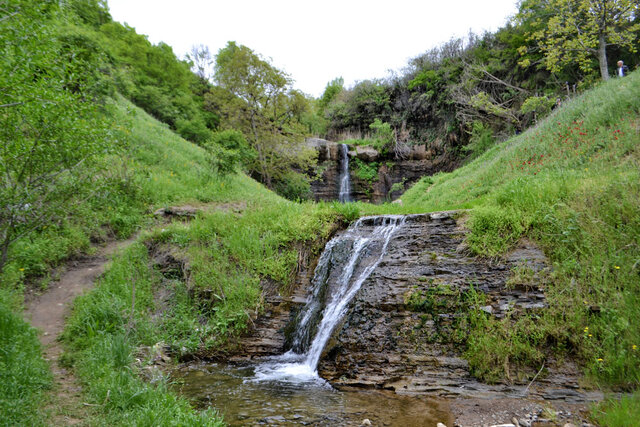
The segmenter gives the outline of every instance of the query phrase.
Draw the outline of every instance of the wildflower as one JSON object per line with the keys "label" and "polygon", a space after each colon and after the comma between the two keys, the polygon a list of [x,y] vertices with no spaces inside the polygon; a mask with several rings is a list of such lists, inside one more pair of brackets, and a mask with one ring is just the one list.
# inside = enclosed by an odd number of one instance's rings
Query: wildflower
{"label": "wildflower", "polygon": [[633,344],[635,345],[632,345],[632,350],[635,351],[637,350],[637,345]]}
{"label": "wildflower", "polygon": [[592,334],[588,334],[588,337],[592,337]]}
{"label": "wildflower", "polygon": [[620,267],[616,265],[613,267],[616,269],[620,269]]}
{"label": "wildflower", "polygon": [[25,270],[24,268],[19,268],[19,272],[20,270],[21,272]]}
{"label": "wildflower", "polygon": [[589,329],[588,327],[585,327],[584,330],[585,333],[587,333]]}
{"label": "wildflower", "polygon": [[602,358],[598,358],[597,360],[598,362],[602,362],[604,360]]}

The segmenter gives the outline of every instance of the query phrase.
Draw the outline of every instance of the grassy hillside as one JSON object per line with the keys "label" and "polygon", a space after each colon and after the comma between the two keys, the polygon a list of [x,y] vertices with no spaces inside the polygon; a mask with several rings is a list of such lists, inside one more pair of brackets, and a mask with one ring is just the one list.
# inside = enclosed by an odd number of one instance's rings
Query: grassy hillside
{"label": "grassy hillside", "polygon": [[480,255],[495,256],[505,252],[521,238],[526,236],[539,242],[552,262],[553,268],[544,285],[550,308],[537,318],[517,318],[513,327],[488,319],[476,325],[469,340],[466,354],[474,374],[487,380],[502,378],[505,358],[512,364],[538,369],[546,355],[576,356],[585,363],[589,379],[598,384],[628,390],[636,389],[640,383],[640,329],[634,326],[640,324],[640,155],[640,74],[634,73],[627,78],[612,80],[568,102],[537,126],[494,147],[472,163],[453,172],[424,178],[401,197],[409,209],[439,210],[471,207],[469,226],[473,230],[468,244]]}
{"label": "grassy hillside", "polygon": [[[262,298],[261,282],[267,281],[283,288],[291,283],[298,263],[298,247],[326,237],[339,215],[331,205],[296,204],[281,198],[240,173],[220,178],[211,172],[208,155],[204,150],[181,139],[164,126],[125,101],[119,100],[117,123],[124,123],[131,143],[130,156],[123,160],[123,166],[138,189],[138,202],[151,208],[180,204],[201,207],[201,213],[190,224],[179,221],[152,227],[139,238],[137,243],[115,259],[112,266],[92,293],[77,299],[64,336],[69,349],[66,358],[85,385],[88,399],[99,406],[96,418],[110,423],[148,425],[186,424],[201,425],[217,424],[215,413],[193,414],[184,401],[175,398],[161,381],[152,386],[139,379],[138,373],[153,362],[153,350],[141,350],[167,346],[174,357],[199,351],[217,352],[242,331],[261,308]],[[137,220],[140,209],[124,215],[134,224],[149,223],[149,219]],[[177,262],[159,266],[153,257],[160,253]],[[131,309],[135,286],[135,311]]]}
{"label": "grassy hillside", "polygon": [[[78,206],[64,222],[38,231],[11,249],[15,252],[4,274],[2,305],[9,323],[17,321],[4,306],[19,306],[25,279],[29,280],[71,254],[90,248],[90,240],[101,239],[112,233],[123,239],[140,230],[147,230],[135,245],[119,256],[93,292],[77,300],[65,336],[69,351],[65,358],[84,384],[88,400],[99,406],[94,412],[96,424],[106,419],[113,423],[140,424],[216,425],[218,419],[214,413],[194,414],[186,403],[168,392],[163,381],[150,386],[138,377],[153,356],[148,353],[142,364],[133,363],[140,347],[150,347],[159,342],[166,343],[174,354],[217,349],[243,330],[261,306],[261,280],[267,280],[284,287],[291,283],[298,261],[298,247],[327,236],[341,209],[349,215],[349,208],[328,205],[296,204],[279,197],[243,174],[217,175],[205,150],[182,139],[168,128],[122,98],[109,105],[112,122],[116,124],[112,132],[126,148],[119,154],[103,158],[105,179],[109,184],[96,189],[100,194]],[[50,379],[40,356],[35,335],[26,326],[22,328],[2,328],[6,333],[0,337],[4,348],[10,348],[3,360],[9,376],[21,382],[19,372],[28,372],[23,378],[22,400],[15,401],[13,394],[0,395],[0,410],[7,420],[19,423],[32,408],[32,403],[48,386]],[[158,207],[189,205],[203,210],[189,225],[182,222],[158,225],[152,214]],[[156,248],[162,248],[188,266],[188,274],[176,276],[164,275],[151,259]],[[135,310],[132,314],[132,285],[136,285]],[[15,363],[20,357],[30,359],[30,364]],[[45,416],[35,413],[36,420]]]}

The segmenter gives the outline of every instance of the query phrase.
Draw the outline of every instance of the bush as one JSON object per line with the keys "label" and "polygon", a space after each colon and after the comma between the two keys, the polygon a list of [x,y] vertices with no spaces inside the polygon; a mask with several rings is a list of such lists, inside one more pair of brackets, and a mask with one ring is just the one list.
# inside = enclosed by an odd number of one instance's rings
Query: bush
{"label": "bush", "polygon": [[176,131],[184,138],[199,145],[202,145],[212,137],[212,132],[207,127],[202,117],[197,116],[191,119],[178,119],[176,122]]}
{"label": "bush", "polygon": [[224,176],[234,172],[241,161],[240,154],[235,150],[229,150],[215,143],[211,142],[205,145],[205,147],[210,155],[210,164],[213,170],[220,176]]}
{"label": "bush", "polygon": [[290,171],[278,179],[274,184],[274,190],[280,195],[290,200],[308,200],[311,196],[311,192],[309,178],[305,175],[294,171]]}
{"label": "bush", "polygon": [[495,144],[493,133],[490,127],[479,121],[473,121],[470,141],[467,145],[463,147],[463,151],[472,153],[472,157],[474,158],[485,152]]}
{"label": "bush", "polygon": [[256,157],[255,150],[252,149],[241,131],[231,129],[229,130],[225,130],[214,133],[212,137],[212,142],[225,149],[237,152],[241,164],[245,167]]}
{"label": "bush", "polygon": [[373,123],[371,123],[369,127],[374,131],[374,148],[382,153],[386,153],[392,146],[395,141],[395,133],[390,124],[389,123],[385,123],[380,120],[376,118]]}

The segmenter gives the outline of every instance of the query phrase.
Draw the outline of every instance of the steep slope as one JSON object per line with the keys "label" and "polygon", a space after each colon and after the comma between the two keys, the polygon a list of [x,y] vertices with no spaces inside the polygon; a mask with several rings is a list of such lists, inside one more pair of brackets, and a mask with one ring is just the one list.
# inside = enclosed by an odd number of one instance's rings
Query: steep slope
{"label": "steep slope", "polygon": [[[521,238],[528,237],[540,243],[553,265],[553,270],[542,284],[549,307],[540,315],[499,321],[487,315],[487,321],[473,330],[469,338],[465,355],[474,374],[486,380],[497,380],[505,375],[500,369],[504,362],[534,368],[549,356],[579,357],[593,382],[634,390],[640,383],[640,369],[637,346],[640,341],[640,329],[629,326],[640,323],[638,278],[640,257],[640,74],[632,73],[629,77],[610,81],[566,103],[537,126],[494,147],[472,163],[453,172],[424,178],[402,196],[407,210],[423,209],[427,211],[472,207],[468,224],[471,230],[468,242],[472,251],[481,255],[496,256],[514,247]],[[519,274],[526,283],[526,271]]]}

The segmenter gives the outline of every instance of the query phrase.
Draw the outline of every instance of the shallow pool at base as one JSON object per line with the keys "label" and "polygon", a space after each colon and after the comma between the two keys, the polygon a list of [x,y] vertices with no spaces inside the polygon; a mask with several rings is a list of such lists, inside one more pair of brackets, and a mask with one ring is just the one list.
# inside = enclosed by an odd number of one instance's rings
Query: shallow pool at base
{"label": "shallow pool at base", "polygon": [[447,424],[450,416],[445,403],[422,397],[396,395],[392,392],[381,390],[336,390],[323,381],[314,380],[297,382],[293,381],[256,381],[254,366],[229,366],[221,364],[200,364],[184,367],[175,372],[173,379],[178,383],[174,386],[198,408],[215,407],[224,415],[225,420],[230,426],[253,425],[325,425],[329,426],[360,425],[364,419],[369,419],[374,426],[435,426],[438,421]]}

